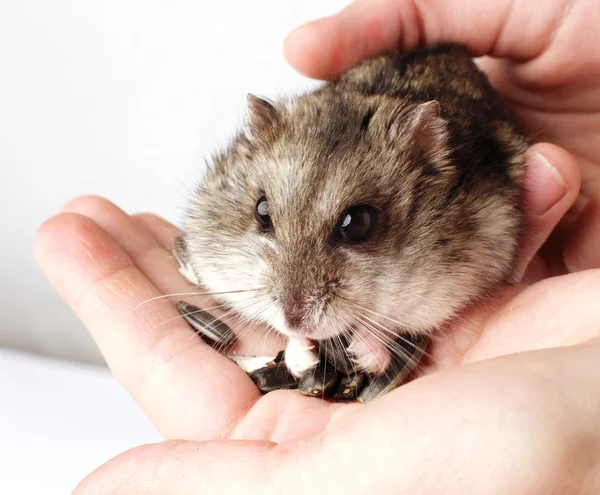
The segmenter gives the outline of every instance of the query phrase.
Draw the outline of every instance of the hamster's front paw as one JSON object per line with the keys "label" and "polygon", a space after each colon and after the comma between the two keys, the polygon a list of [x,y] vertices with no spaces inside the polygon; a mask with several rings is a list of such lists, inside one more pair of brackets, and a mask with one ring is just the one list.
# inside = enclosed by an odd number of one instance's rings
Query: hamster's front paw
{"label": "hamster's front paw", "polygon": [[399,335],[387,346],[377,340],[377,345],[367,338],[353,339],[348,351],[354,354],[358,366],[362,366],[365,371],[372,374],[367,385],[359,393],[357,400],[364,403],[371,402],[401,385],[407,381],[412,373],[419,367],[425,354],[430,341],[429,337],[425,335],[406,335]]}
{"label": "hamster's front paw", "polygon": [[184,237],[181,236],[176,238],[175,242],[175,246],[172,253],[179,265],[179,272],[185,279],[194,285],[198,286],[201,284],[189,263],[189,255]]}
{"label": "hamster's front paw", "polygon": [[305,371],[316,366],[319,362],[319,359],[315,350],[315,346],[309,339],[292,337],[289,340],[285,350],[285,362],[288,369],[296,378],[302,376]]}
{"label": "hamster's front paw", "polygon": [[[356,366],[356,370],[364,371],[373,375],[379,375],[384,373],[388,368],[392,360],[392,355],[389,347],[385,343],[373,336],[365,333],[358,336],[353,336],[347,350]],[[394,345],[393,340],[389,346]]]}

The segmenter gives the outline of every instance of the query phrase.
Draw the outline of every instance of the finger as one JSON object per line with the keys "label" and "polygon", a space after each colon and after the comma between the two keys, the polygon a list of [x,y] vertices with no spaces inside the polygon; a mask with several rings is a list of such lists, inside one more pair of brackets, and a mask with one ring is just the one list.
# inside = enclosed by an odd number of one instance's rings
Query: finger
{"label": "finger", "polygon": [[[156,303],[169,304],[178,300],[185,299],[197,306],[208,309],[210,313],[223,319],[228,325],[236,330],[240,342],[230,352],[242,355],[250,354],[274,355],[284,347],[284,343],[275,337],[273,332],[267,335],[268,329],[253,324],[240,322],[231,311],[221,309],[222,305],[188,282],[179,274],[177,261],[170,253],[175,237],[180,232],[175,227],[158,217],[147,214],[135,219],[128,215],[112,203],[103,198],[92,196],[88,196],[75,199],[64,206],[62,211],[77,213],[89,217],[119,243],[140,269],[157,288],[165,295],[173,294],[172,298],[161,299]],[[260,309],[254,294],[249,294],[247,305]],[[189,347],[197,344],[201,339],[194,339],[191,333]],[[146,311],[146,304],[137,311]]]}
{"label": "finger", "polygon": [[[163,294],[186,294],[190,297],[194,297],[193,302],[204,307],[214,306],[214,301],[203,295],[196,296],[193,292],[199,292],[178,273],[177,262],[170,252],[162,247],[158,240],[161,235],[162,240],[171,243],[163,232],[157,232],[157,237],[142,224],[136,221],[112,203],[103,198],[94,196],[86,196],[75,199],[64,206],[61,211],[79,214],[91,219],[102,229],[116,241],[138,267],[158,289]],[[170,304],[169,299],[164,299],[161,303]]]}
{"label": "finger", "polygon": [[577,198],[579,192],[580,180],[579,168],[575,159],[569,152],[552,144],[540,143],[531,147],[526,156],[526,173],[523,185],[524,190],[523,205],[525,213],[525,230],[519,253],[517,266],[514,273],[514,281],[520,281],[534,256],[546,241],[555,227]]}
{"label": "finger", "polygon": [[176,237],[182,234],[182,231],[175,226],[156,215],[149,213],[139,213],[132,215],[132,218],[143,226],[148,231],[152,233],[159,244],[165,249],[169,251],[172,251],[174,247],[174,241]]}
{"label": "finger", "polygon": [[250,441],[199,442],[181,441],[170,441],[136,448],[113,459],[98,469],[81,482],[74,491],[72,495],[105,495],[117,493],[121,495],[188,495],[196,495],[200,493],[223,494],[255,494],[254,487],[265,486],[265,470],[260,468],[267,465],[267,460],[276,444],[270,442]]}
{"label": "finger", "polygon": [[[88,218],[73,213],[65,213],[48,220],[40,229],[35,240],[35,256],[50,280],[88,328],[116,376],[164,436],[183,438],[210,438],[225,434],[233,428],[241,415],[258,399],[259,393],[247,376],[234,364],[197,339],[172,305],[155,300],[145,305],[143,311],[135,310],[144,302],[162,294],[138,268],[131,258],[115,240]],[[161,263],[169,255],[157,249],[146,251],[138,246],[137,257],[147,259],[155,255],[154,262]],[[136,243],[146,242],[143,236],[127,242]]]}
{"label": "finger", "polygon": [[512,297],[499,302],[495,311],[484,318],[476,345],[470,347],[463,357],[463,363],[478,361],[513,353],[542,349],[577,345],[600,338],[600,304],[600,270],[587,270],[582,272],[549,278],[528,287]]}
{"label": "finger", "polygon": [[568,236],[565,242],[563,258],[566,267],[569,272],[574,272],[591,269],[600,268],[600,192],[588,202],[576,220],[571,226]]}
{"label": "finger", "polygon": [[362,60],[391,49],[409,50],[419,46],[429,45],[439,42],[454,42],[466,44],[473,56],[490,55],[495,57],[528,60],[540,55],[551,41],[561,22],[565,22],[565,2],[561,0],[552,0],[545,2],[544,9],[539,9],[539,4],[534,0],[521,1],[501,0],[494,2],[482,2],[478,0],[358,0],[336,15],[307,24],[292,32],[285,43],[285,53],[288,60],[297,70],[312,77],[325,79],[332,78]]}

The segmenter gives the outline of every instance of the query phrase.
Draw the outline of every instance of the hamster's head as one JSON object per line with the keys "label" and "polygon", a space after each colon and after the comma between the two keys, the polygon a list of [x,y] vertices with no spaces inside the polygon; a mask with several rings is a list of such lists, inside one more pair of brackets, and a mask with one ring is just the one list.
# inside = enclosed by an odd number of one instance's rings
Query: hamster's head
{"label": "hamster's head", "polygon": [[436,101],[418,104],[381,96],[366,96],[332,92],[311,94],[294,101],[272,103],[250,96],[247,130],[237,136],[227,150],[216,156],[189,209],[184,237],[190,266],[204,287],[244,318],[266,323],[287,336],[326,339],[346,332],[375,334],[386,340],[400,332],[427,332],[437,327],[475,297],[507,276],[513,261],[521,221],[515,202],[517,185],[491,183],[463,184],[465,175],[454,163],[447,124]]}

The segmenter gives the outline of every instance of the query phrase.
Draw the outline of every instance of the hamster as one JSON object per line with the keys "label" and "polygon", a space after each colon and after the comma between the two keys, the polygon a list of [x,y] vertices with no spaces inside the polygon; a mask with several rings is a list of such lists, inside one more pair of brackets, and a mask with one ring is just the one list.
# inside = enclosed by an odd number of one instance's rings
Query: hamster
{"label": "hamster", "polygon": [[176,247],[187,279],[218,295],[219,300],[246,319],[265,323],[288,338],[284,361],[296,377],[318,362],[313,341],[336,338],[349,342],[347,350],[358,369],[375,374],[384,373],[392,360],[395,338],[401,334],[431,334],[440,329],[463,308],[510,279],[523,227],[520,181],[524,172],[524,154],[529,142],[510,117],[497,94],[463,47],[453,44],[405,53],[391,52],[366,61],[308,94],[273,102],[249,94],[247,122],[225,150],[216,156],[187,210],[184,233]]}

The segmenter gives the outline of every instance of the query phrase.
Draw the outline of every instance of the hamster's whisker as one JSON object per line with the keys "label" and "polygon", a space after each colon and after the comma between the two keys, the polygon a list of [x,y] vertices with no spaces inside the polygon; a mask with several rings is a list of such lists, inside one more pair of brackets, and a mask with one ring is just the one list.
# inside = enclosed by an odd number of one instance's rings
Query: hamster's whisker
{"label": "hamster's whisker", "polygon": [[[348,342],[351,342],[351,339],[354,334],[348,325],[345,325],[344,329],[337,335],[337,339],[339,343],[339,346],[343,353],[347,361],[352,362],[350,363],[355,363],[355,359],[351,352],[348,351]],[[345,335],[346,339],[346,344],[342,339],[342,335]],[[352,320],[352,326],[355,322],[354,318]]]}
{"label": "hamster's whisker", "polygon": [[201,339],[200,335],[193,331],[187,341],[183,344],[177,352],[173,354],[174,355],[170,358],[176,357],[182,354],[189,346],[189,345],[197,339]]}
{"label": "hamster's whisker", "polygon": [[[265,319],[266,330],[263,341],[263,349],[262,353],[265,353],[266,344],[267,340],[273,333],[276,334],[278,333],[272,324],[272,320],[276,313],[272,313],[271,315],[267,316],[266,321]],[[276,306],[274,301],[270,301],[268,305],[269,309],[270,309]]]}
{"label": "hamster's whisker", "polygon": [[[268,309],[270,308],[273,303],[270,300],[269,302],[253,314],[249,315],[233,315],[238,317],[239,323],[235,325],[233,329],[239,340],[241,338],[246,334],[252,329],[256,330],[259,323],[255,320]],[[257,300],[252,304],[242,308],[236,308],[236,310],[241,310],[246,309],[251,306],[257,304],[264,302],[263,300]],[[233,309],[230,313],[234,311]]]}
{"label": "hamster's whisker", "polygon": [[[234,330],[239,339],[241,339],[253,330],[256,331],[258,323],[256,319],[272,306],[273,302],[268,302],[263,308],[256,312],[252,315],[246,316],[243,319],[244,326],[242,330],[237,331],[237,326],[235,330]],[[268,328],[263,341],[263,350],[267,342],[266,341],[267,337],[273,329],[269,326]]]}
{"label": "hamster's whisker", "polygon": [[[481,321],[477,321],[472,317],[467,317],[463,314],[457,314],[452,321],[452,325],[459,325],[461,329],[461,333],[466,332],[470,333],[472,335],[477,335],[481,332],[476,332],[473,328],[481,328],[482,324]],[[487,308],[483,305],[484,312]],[[440,336],[445,336],[442,332]]]}
{"label": "hamster's whisker", "polygon": [[[393,340],[398,339],[410,346],[417,349],[417,345],[408,339],[404,337],[400,334],[390,329],[378,322],[370,318],[365,315],[360,314],[361,317],[369,321],[371,324],[370,326],[374,325],[380,328],[379,332],[384,331],[387,335],[387,336]],[[433,356],[423,350],[423,354],[433,360]]]}
{"label": "hamster's whisker", "polygon": [[[267,309],[271,307],[273,302],[269,300],[267,302],[261,310],[251,315],[238,315],[238,316],[242,322],[251,322],[257,324],[256,318],[261,314]],[[266,297],[263,293],[258,296],[258,302],[263,302]]]}
{"label": "hamster's whisker", "polygon": [[[259,299],[237,309],[231,309],[224,314],[214,319],[212,322],[221,321],[227,324],[233,331],[238,339],[239,340],[251,330],[253,325],[252,318],[261,312],[256,313],[250,317],[243,315],[237,314],[237,311],[242,311],[263,302]],[[229,324],[231,323],[224,318],[233,317],[238,319],[238,321],[235,325]],[[216,344],[214,347],[217,351],[222,352],[224,348],[224,344]]]}
{"label": "hamster's whisker", "polygon": [[[176,317],[169,318],[151,327],[150,330],[153,331],[171,322],[184,318],[184,315],[179,314],[181,315],[174,316]],[[224,304],[221,304],[214,306],[188,313],[191,314],[202,311],[206,311],[214,309],[219,309],[227,306]]]}
{"label": "hamster's whisker", "polygon": [[362,323],[372,331],[371,335],[378,340],[389,349],[392,354],[402,357],[415,365],[419,363],[413,359],[411,353],[409,352],[397,342],[397,338],[416,348],[416,345],[409,340],[405,339],[401,336],[393,333],[386,334],[376,328],[372,325],[364,321]]}
{"label": "hamster's whisker", "polygon": [[363,320],[359,320],[365,330],[373,337],[383,345],[394,355],[399,356],[403,358],[412,363],[416,363],[409,353],[398,344],[394,339],[378,330],[367,322]]}
{"label": "hamster's whisker", "polygon": [[[341,343],[341,338],[339,334],[336,334],[331,340],[331,344],[334,348],[334,351],[331,356],[332,362],[331,364],[333,365],[336,370],[337,368],[337,361],[336,356],[337,354],[336,349]],[[343,350],[343,346],[339,348]]]}
{"label": "hamster's whisker", "polygon": [[[338,347],[343,354],[348,359],[350,359],[349,353],[344,345],[343,340],[342,342],[341,334],[337,334],[335,339],[333,343],[338,346]],[[334,367],[338,368],[337,367],[337,365],[335,357],[337,353],[333,353],[334,359]]]}
{"label": "hamster's whisker", "polygon": [[[355,327],[363,330],[367,333],[370,334],[369,329],[368,329],[364,326],[363,322],[359,320],[355,320],[354,323]],[[360,342],[366,347],[364,338],[359,334],[361,333],[354,333],[352,337],[356,339]],[[364,370],[365,373],[370,377],[372,376],[372,372]]]}
{"label": "hamster's whisker", "polygon": [[[390,321],[403,328],[409,329],[413,326],[396,319],[395,319],[370,309],[362,306],[355,302],[352,302],[352,304],[362,311],[365,311],[380,318]],[[424,324],[427,322],[423,322]]]}
{"label": "hamster's whisker", "polygon": [[[179,315],[174,317],[173,317],[163,321],[160,323],[151,327],[150,331],[154,332],[157,329],[171,322],[184,318],[184,315]],[[188,315],[192,315],[196,313],[205,312],[216,309],[225,308],[229,306],[224,303],[206,308],[200,308],[195,311],[189,312]],[[232,310],[225,312],[225,315],[232,312]],[[212,322],[207,325],[210,325],[216,321],[216,317]],[[258,296],[254,296],[248,300],[252,300]],[[221,318],[224,316],[222,314]]]}
{"label": "hamster's whisker", "polygon": [[[189,346],[196,338],[200,338],[202,340],[200,335],[198,332],[194,331],[190,337],[179,350],[174,356],[181,355]],[[224,343],[217,343],[211,347],[220,353],[224,347]],[[220,318],[215,317],[205,325],[210,329],[214,323],[220,320]],[[194,311],[187,314],[193,314],[201,311],[205,311],[205,309]],[[244,307],[248,307],[257,302],[254,302]],[[205,308],[208,309],[213,309],[211,308]],[[183,317],[183,315],[180,316]]]}
{"label": "hamster's whisker", "polygon": [[[382,317],[384,316],[377,312],[359,304],[355,301],[349,300],[347,300],[354,308],[364,312],[367,312],[378,317]],[[400,327],[406,327],[409,325],[407,325],[402,322],[398,320],[393,320],[393,324],[394,323]],[[391,318],[387,318],[387,319],[392,320]]]}
{"label": "hamster's whisker", "polygon": [[[273,327],[272,320],[276,314],[276,312],[275,312],[266,317],[266,325],[270,328],[272,328]],[[271,308],[275,307],[275,304],[272,300],[269,305],[270,309]]]}
{"label": "hamster's whisker", "polygon": [[231,294],[238,293],[257,292],[262,290],[262,288],[256,288],[258,289],[237,290],[218,292],[190,291],[191,292],[172,293],[163,295],[150,298],[139,303],[134,307],[134,311],[135,310],[142,306],[154,301],[178,296],[210,296]]}
{"label": "hamster's whisker", "polygon": [[271,334],[275,332],[274,328],[268,325],[267,330],[264,335],[263,341],[263,345],[261,354],[265,354],[266,352],[266,347],[268,338],[272,335]]}
{"label": "hamster's whisker", "polygon": [[[235,312],[234,310],[230,310],[219,317],[215,317],[205,325],[209,328],[211,328],[213,324],[219,321],[224,322],[229,325],[229,322],[225,321],[225,318]],[[212,346],[217,352],[222,353],[225,347],[225,343],[217,343]],[[260,300],[256,300],[240,308],[241,310],[246,309],[260,303]],[[236,337],[240,338],[240,334],[244,333],[239,331],[239,325],[236,325],[236,330],[234,330]],[[200,337],[195,331],[193,335]],[[195,312],[191,312],[188,314],[192,314]],[[234,314],[233,316],[238,316]]]}
{"label": "hamster's whisker", "polygon": [[[239,341],[243,340],[246,336],[254,332],[258,329],[256,327],[256,323],[250,319],[245,317],[240,319],[233,328],[235,334]],[[256,314],[260,314],[259,310]]]}
{"label": "hamster's whisker", "polygon": [[[229,325],[229,322],[224,319],[236,312],[238,309],[234,310],[230,309],[223,314],[219,316],[210,315],[214,318],[206,324],[207,327],[212,329],[213,324],[220,321],[225,323]],[[254,305],[259,303],[260,301],[255,299],[253,300],[251,299],[249,303],[242,307],[238,310],[243,310]],[[189,312],[188,315],[193,315],[193,314],[217,308],[215,307],[212,308],[200,309],[196,311]],[[235,314],[232,316],[236,316]]]}

